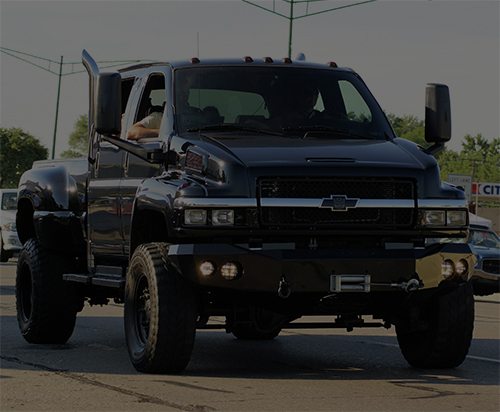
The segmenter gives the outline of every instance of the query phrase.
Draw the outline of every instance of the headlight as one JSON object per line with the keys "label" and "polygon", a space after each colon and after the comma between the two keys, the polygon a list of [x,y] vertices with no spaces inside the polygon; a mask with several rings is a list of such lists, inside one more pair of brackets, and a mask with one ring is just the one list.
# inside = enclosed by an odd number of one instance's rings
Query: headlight
{"label": "headlight", "polygon": [[463,227],[467,225],[467,211],[463,210],[423,210],[421,213],[421,223],[423,227]]}
{"label": "headlight", "polygon": [[186,211],[185,209],[184,219],[184,223],[187,225],[205,225],[207,222],[207,211],[202,209],[187,209]]}
{"label": "headlight", "polygon": [[16,231],[16,222],[10,222],[3,225],[3,230],[12,231]]}
{"label": "headlight", "polygon": [[227,226],[234,225],[234,211],[232,210],[213,210],[212,213],[212,224],[215,226]]}
{"label": "headlight", "polygon": [[467,212],[463,211],[448,211],[447,214],[447,226],[465,226],[467,223]]}
{"label": "headlight", "polygon": [[446,215],[445,211],[437,210],[426,210],[423,214],[423,219],[422,224],[425,226],[444,226],[446,221]]}

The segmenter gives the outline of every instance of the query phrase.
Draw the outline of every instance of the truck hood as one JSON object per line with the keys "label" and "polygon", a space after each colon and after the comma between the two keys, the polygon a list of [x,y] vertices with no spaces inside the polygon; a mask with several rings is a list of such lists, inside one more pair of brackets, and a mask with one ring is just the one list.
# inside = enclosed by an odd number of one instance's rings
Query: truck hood
{"label": "truck hood", "polygon": [[210,137],[221,144],[250,169],[266,169],[298,167],[311,169],[338,166],[344,169],[351,169],[350,165],[357,169],[389,169],[417,169],[422,170],[425,165],[405,148],[393,141],[353,139],[314,139],[310,140],[259,135],[259,136],[232,137],[219,135]]}

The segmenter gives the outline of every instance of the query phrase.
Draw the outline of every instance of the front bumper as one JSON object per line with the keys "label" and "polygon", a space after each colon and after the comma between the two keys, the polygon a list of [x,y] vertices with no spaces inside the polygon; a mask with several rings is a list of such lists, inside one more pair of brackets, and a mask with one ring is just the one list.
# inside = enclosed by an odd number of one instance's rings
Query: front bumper
{"label": "front bumper", "polygon": [[20,251],[22,248],[22,244],[19,239],[16,231],[1,230],[1,234],[2,232],[3,247],[5,250],[14,251]]}
{"label": "front bumper", "polygon": [[[284,278],[289,284],[292,293],[321,293],[328,294],[332,292],[332,280],[335,275],[352,275],[352,279],[362,277],[369,279],[370,285],[361,285],[364,292],[398,290],[399,286],[412,279],[417,279],[420,289],[436,288],[445,280],[441,273],[441,265],[446,259],[456,263],[461,259],[466,259],[469,269],[465,276],[453,279],[459,282],[468,281],[472,274],[476,258],[467,244],[437,244],[422,248],[370,249],[339,249],[333,250],[321,249],[311,250],[295,249],[292,242],[286,244],[269,244],[257,249],[251,249],[243,245],[215,244],[189,244],[171,245],[169,252],[170,258],[184,276],[204,288],[234,290],[249,292],[276,292]],[[237,262],[244,272],[238,279],[227,281],[221,275],[220,268],[227,262]],[[199,268],[202,263],[209,261],[217,270],[210,276],[202,275]]]}

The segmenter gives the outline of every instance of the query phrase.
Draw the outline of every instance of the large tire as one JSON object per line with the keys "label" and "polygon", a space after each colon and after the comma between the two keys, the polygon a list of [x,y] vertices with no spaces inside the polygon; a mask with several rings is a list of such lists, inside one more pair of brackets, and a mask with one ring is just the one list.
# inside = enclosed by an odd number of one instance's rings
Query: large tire
{"label": "large tire", "polygon": [[427,307],[418,308],[416,313],[420,313],[417,320],[415,314],[412,320],[406,316],[404,322],[395,326],[399,345],[403,355],[409,364],[417,368],[453,368],[459,366],[465,359],[472,339],[474,319],[474,299],[472,286],[470,282],[434,299]]}
{"label": "large tire", "polygon": [[67,342],[73,332],[78,311],[81,306],[81,298],[79,299],[71,285],[64,282],[62,275],[68,261],[67,257],[53,254],[41,246],[37,240],[31,239],[25,243],[18,260],[16,280],[16,302],[18,323],[23,337],[30,343],[45,344],[58,344]]}
{"label": "large tire", "polygon": [[238,325],[233,328],[232,332],[235,337],[240,340],[271,340],[277,337],[281,331],[281,328],[277,328],[271,331],[267,332],[263,332],[256,330],[254,324],[241,324],[243,325]]}
{"label": "large tire", "polygon": [[195,338],[197,314],[196,295],[195,287],[184,278],[172,264],[168,257],[168,245],[161,243],[151,243],[139,246],[133,255],[127,275],[125,293],[125,331],[129,355],[133,365],[138,371],[148,373],[178,373],[185,369],[190,359]]}
{"label": "large tire", "polygon": [[248,312],[250,323],[237,323],[233,326],[231,331],[236,338],[240,340],[271,340],[277,337],[281,331],[282,324],[285,323],[283,315],[279,315],[271,311],[257,308],[251,307]]}

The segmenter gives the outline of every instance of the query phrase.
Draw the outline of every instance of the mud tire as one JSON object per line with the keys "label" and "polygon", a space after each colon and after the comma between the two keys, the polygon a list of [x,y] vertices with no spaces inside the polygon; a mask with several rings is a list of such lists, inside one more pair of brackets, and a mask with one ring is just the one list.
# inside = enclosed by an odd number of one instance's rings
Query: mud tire
{"label": "mud tire", "polygon": [[25,244],[19,256],[16,277],[16,303],[18,324],[22,335],[28,343],[45,344],[59,344],[67,342],[74,330],[78,310],[82,303],[76,294],[72,286],[63,281],[62,274],[70,263],[69,257],[57,255],[43,248],[37,240],[31,238]]}
{"label": "mud tire", "polygon": [[124,319],[127,345],[130,358],[133,365],[138,371],[148,373],[179,373],[185,369],[190,359],[195,338],[197,314],[196,291],[195,287],[185,279],[173,265],[168,257],[168,245],[163,243],[150,243],[139,246],[133,254],[127,275],[125,293],[125,314]]}
{"label": "mud tire", "polygon": [[399,345],[403,355],[409,364],[416,368],[453,368],[458,366],[464,361],[469,349],[472,340],[474,319],[474,298],[472,284],[469,282],[431,300],[429,305],[417,309],[420,314],[419,318],[411,321],[409,316],[405,317],[405,321],[395,326]]}

